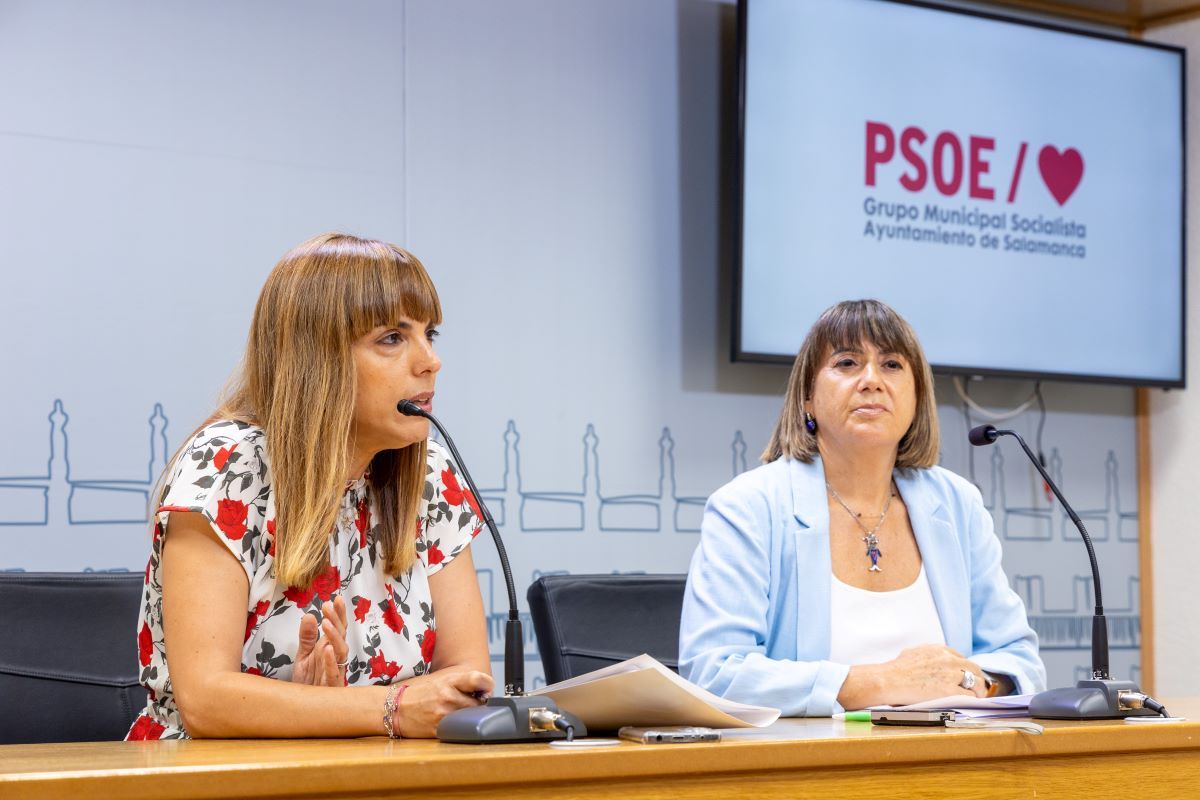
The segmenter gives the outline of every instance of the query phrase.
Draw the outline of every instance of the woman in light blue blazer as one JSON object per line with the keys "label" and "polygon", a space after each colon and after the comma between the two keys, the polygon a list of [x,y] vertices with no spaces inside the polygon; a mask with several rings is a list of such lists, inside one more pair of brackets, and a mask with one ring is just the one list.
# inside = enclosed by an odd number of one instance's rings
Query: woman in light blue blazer
{"label": "woman in light blue blazer", "polygon": [[1042,691],[1046,674],[1022,602],[1009,585],[1001,565],[1001,548],[977,488],[935,464],[940,447],[932,374],[913,330],[895,311],[878,300],[846,301],[826,310],[808,334],[794,364],[781,416],[763,457],[765,465],[742,475],[713,494],[706,507],[700,542],[689,571],[680,632],[681,675],[712,692],[735,701],[780,708],[785,716],[821,716],[877,704],[904,704],[957,694],[981,696]]}

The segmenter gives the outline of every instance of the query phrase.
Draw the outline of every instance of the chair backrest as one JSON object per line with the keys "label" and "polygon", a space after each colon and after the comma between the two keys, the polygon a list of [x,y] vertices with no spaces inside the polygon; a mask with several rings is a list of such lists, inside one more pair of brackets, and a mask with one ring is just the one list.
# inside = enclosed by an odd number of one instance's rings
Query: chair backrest
{"label": "chair backrest", "polygon": [[138,573],[0,573],[0,704],[0,743],[121,740],[146,701],[146,692],[139,684],[136,633],[144,575]]}
{"label": "chair backrest", "polygon": [[527,595],[547,683],[554,683],[646,653],[677,671],[679,626],[686,579],[686,575],[549,575],[540,577],[529,587]]}

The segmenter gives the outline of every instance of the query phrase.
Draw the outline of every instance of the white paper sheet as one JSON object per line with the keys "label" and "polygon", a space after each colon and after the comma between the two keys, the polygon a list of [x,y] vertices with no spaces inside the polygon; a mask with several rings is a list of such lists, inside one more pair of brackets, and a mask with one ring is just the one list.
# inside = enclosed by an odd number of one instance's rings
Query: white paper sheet
{"label": "white paper sheet", "polygon": [[590,730],[611,730],[627,725],[647,726],[692,725],[718,728],[761,727],[772,724],[781,714],[778,709],[741,704],[718,697],[685,680],[650,656],[644,655],[533,691],[529,695],[550,697],[561,708],[579,717]]}

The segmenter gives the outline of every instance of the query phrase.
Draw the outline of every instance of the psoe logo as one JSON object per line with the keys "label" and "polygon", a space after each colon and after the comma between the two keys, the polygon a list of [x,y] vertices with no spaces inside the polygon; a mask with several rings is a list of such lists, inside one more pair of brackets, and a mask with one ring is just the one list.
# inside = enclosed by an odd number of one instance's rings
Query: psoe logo
{"label": "psoe logo", "polygon": [[[969,198],[977,200],[995,201],[996,183],[991,174],[994,165],[995,137],[970,135],[964,138],[951,131],[942,131],[931,139],[920,127],[910,125],[896,134],[892,126],[883,122],[867,121],[865,129],[865,186],[874,187],[879,180],[896,180],[901,188],[914,193],[924,190],[931,178],[935,189],[947,198],[957,196],[965,184]],[[1081,183],[1084,172],[1084,158],[1074,146],[1060,150],[1049,143],[1038,150],[1038,171],[1047,190],[1060,206],[1065,205]],[[1007,181],[1007,204],[1015,203],[1029,145],[1022,141]],[[896,159],[897,149],[903,164],[891,166]]]}

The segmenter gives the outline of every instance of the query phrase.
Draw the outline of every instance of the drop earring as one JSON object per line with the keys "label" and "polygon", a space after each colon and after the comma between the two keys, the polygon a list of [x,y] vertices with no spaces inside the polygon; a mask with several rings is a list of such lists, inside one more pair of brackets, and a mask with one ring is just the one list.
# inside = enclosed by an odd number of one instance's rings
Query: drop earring
{"label": "drop earring", "polygon": [[811,434],[815,434],[817,430],[817,423],[814,417],[808,412],[804,412],[804,425],[807,431]]}

